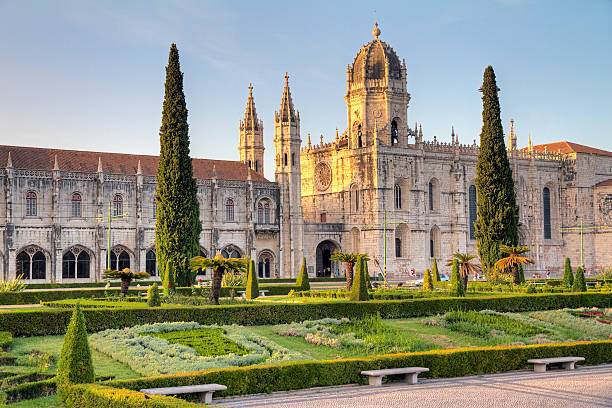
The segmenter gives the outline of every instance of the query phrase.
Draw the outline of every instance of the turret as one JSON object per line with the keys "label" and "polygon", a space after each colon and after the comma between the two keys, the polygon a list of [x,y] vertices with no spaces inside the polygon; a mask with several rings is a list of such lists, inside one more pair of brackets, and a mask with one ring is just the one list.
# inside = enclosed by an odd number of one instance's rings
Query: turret
{"label": "turret", "polygon": [[238,148],[240,157],[240,161],[248,165],[252,169],[259,173],[263,174],[264,170],[264,152],[265,148],[263,142],[263,121],[258,119],[254,100],[252,83],[249,86],[249,93],[244,119],[240,121],[239,127],[240,139]]}

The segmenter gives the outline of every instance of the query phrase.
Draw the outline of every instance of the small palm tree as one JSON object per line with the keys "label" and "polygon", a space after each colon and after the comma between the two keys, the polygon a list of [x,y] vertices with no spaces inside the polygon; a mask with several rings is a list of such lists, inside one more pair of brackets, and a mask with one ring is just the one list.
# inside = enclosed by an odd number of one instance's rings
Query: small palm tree
{"label": "small palm tree", "polygon": [[459,265],[459,269],[462,280],[464,291],[467,290],[467,286],[468,278],[471,273],[479,273],[483,270],[480,265],[471,261],[477,257],[474,255],[468,254],[464,254],[457,252],[453,254],[453,258],[448,260],[446,264],[448,266],[452,266],[454,258],[458,261]]}
{"label": "small palm tree", "polygon": [[495,263],[495,269],[499,271],[504,271],[511,270],[513,277],[514,285],[520,285],[519,265],[533,264],[534,262],[531,258],[520,255],[530,251],[530,249],[526,246],[510,246],[501,244],[499,248],[501,252],[508,255]]}
{"label": "small palm tree", "polygon": [[219,303],[219,299],[221,286],[221,282],[225,273],[238,273],[243,274],[245,271],[247,266],[247,262],[246,258],[231,258],[227,259],[222,257],[221,254],[217,254],[214,258],[206,258],[198,256],[194,257],[190,260],[190,269],[193,271],[210,268],[213,269],[213,275],[211,289],[211,298],[217,306]]}
{"label": "small palm tree", "polygon": [[360,257],[368,256],[364,254],[335,251],[334,252],[330,259],[335,261],[344,262],[346,267],[346,282],[345,289],[347,292],[351,290],[353,279],[353,271],[355,263],[359,260]]}

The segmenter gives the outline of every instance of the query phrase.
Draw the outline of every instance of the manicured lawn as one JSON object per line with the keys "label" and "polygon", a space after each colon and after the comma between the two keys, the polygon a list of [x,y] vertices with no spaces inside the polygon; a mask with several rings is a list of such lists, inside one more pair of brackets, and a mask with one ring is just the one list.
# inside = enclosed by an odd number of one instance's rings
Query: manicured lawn
{"label": "manicured lawn", "polygon": [[299,297],[277,296],[267,296],[265,297],[260,297],[254,300],[258,302],[293,303],[318,303],[341,302],[348,302],[349,299],[330,298],[316,297]]}
{"label": "manicured lawn", "polygon": [[44,397],[31,400],[26,400],[16,403],[10,405],[11,408],[60,408],[61,404],[58,395],[52,395],[50,396]]}

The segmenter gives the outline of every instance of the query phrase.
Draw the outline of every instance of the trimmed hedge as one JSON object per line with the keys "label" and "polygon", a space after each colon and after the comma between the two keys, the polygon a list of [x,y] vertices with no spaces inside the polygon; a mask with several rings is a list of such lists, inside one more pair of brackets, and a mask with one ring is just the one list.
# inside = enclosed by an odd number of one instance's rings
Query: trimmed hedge
{"label": "trimmed hedge", "polygon": [[10,347],[12,344],[13,338],[10,332],[5,331],[1,331],[3,332],[0,332],[0,351],[7,351]]}
{"label": "trimmed hedge", "polygon": [[137,391],[113,388],[101,385],[93,384],[77,385],[71,386],[66,399],[64,402],[65,406],[71,408],[106,408],[110,407],[117,408],[201,408],[205,405],[188,402],[174,397],[150,395],[146,395]]}
{"label": "trimmed hedge", "polygon": [[442,350],[323,361],[306,361],[269,365],[209,370],[199,372],[106,382],[109,386],[135,390],[149,388],[215,383],[227,385],[227,391],[219,392],[219,396],[265,393],[316,387],[358,383],[364,384],[367,379],[359,373],[364,370],[383,369],[415,366],[426,367],[431,370],[427,373],[423,373],[423,377],[453,377],[510,371],[529,368],[527,359],[565,356],[572,355],[585,357],[585,364],[591,365],[612,362],[612,341],[607,341],[563,343],[505,347],[501,346]]}
{"label": "trimmed hedge", "polygon": [[[105,296],[105,289],[91,289],[89,290],[62,290],[11,292],[5,293],[0,293],[0,305],[35,304],[39,304],[40,302],[80,298],[97,298]],[[132,295],[145,291],[147,288],[136,289],[135,286],[129,289]],[[119,288],[112,288],[108,290],[118,294],[119,294]]]}
{"label": "trimmed hedge", "polygon": [[[216,324],[267,325],[326,318],[359,317],[380,313],[381,317],[386,318],[414,317],[444,313],[450,310],[480,310],[489,309],[501,312],[513,312],[583,307],[612,307],[612,292],[543,294],[471,297],[461,298],[443,297],[403,300],[392,300],[360,302],[298,303],[280,303],[272,304],[260,303],[212,306],[163,308],[149,308],[145,305],[141,308],[122,309],[118,308],[83,309],[90,333],[112,328],[122,328],[140,324],[160,322],[194,321],[204,325]],[[0,312],[0,331],[9,331],[14,335],[27,336],[65,333],[72,311],[64,309],[52,310],[20,310]]]}
{"label": "trimmed hedge", "polygon": [[55,377],[46,380],[22,383],[22,384],[3,390],[6,394],[7,398],[7,403],[11,403],[48,396],[56,393],[56,386]]}
{"label": "trimmed hedge", "polygon": [[17,357],[6,352],[0,351],[0,366],[9,365],[14,365],[17,359]]}

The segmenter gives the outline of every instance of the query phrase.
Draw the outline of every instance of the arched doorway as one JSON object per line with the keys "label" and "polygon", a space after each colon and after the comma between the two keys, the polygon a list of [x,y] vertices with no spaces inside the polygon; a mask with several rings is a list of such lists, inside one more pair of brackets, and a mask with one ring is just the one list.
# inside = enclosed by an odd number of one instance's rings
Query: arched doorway
{"label": "arched doorway", "polygon": [[338,267],[337,262],[330,259],[334,251],[340,250],[339,246],[331,240],[325,240],[318,245],[316,249],[316,277],[331,277],[335,271]]}

